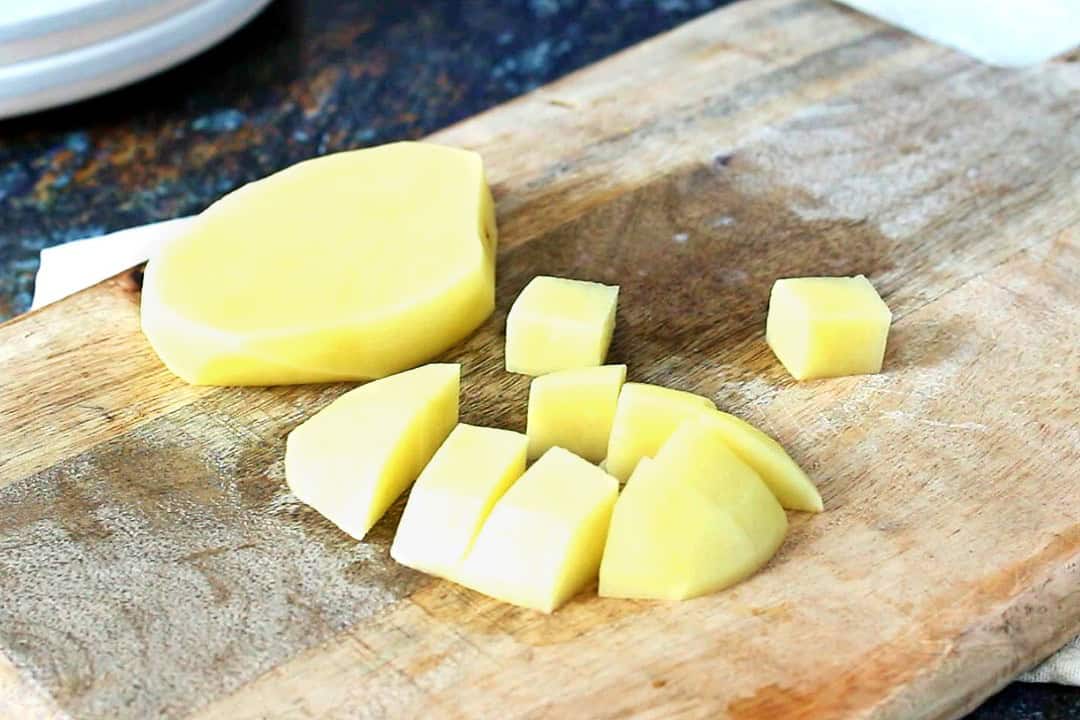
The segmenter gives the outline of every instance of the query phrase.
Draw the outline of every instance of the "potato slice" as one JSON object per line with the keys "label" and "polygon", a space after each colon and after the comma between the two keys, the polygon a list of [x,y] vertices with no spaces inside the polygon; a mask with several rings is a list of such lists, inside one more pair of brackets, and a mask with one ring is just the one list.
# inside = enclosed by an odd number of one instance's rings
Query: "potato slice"
{"label": "potato slice", "polygon": [[731,450],[758,474],[785,509],[820,512],[824,509],[822,499],[816,487],[799,465],[793,460],[778,442],[750,424],[732,415],[717,410],[703,412],[701,418],[713,427]]}
{"label": "potato slice", "polygon": [[715,404],[707,398],[691,393],[643,383],[625,383],[619,396],[604,464],[606,471],[623,481],[629,478],[639,460],[644,457],[654,456],[669,437],[683,421],[698,414],[704,409],[715,409]]}
{"label": "potato slice", "polygon": [[777,280],[772,289],[766,327],[766,339],[779,360],[793,377],[798,380],[880,372],[891,320],[891,312],[868,280],[860,275],[855,277],[808,277]]}
{"label": "potato slice", "polygon": [[618,292],[618,287],[591,282],[537,275],[522,291],[513,304],[507,318],[505,353],[506,371],[536,376],[567,369],[603,365],[614,329]]}
{"label": "potato slice", "polygon": [[258,385],[377,378],[421,364],[466,337],[491,313],[494,305],[494,264],[496,237],[493,203],[477,153],[429,144],[407,142],[325,156],[299,164],[229,194],[200,214],[190,231],[166,246],[146,267],[142,296],[142,327],[151,344],[168,368],[190,383],[216,385]]}
{"label": "potato slice", "polygon": [[506,493],[496,504],[454,580],[496,599],[545,612],[552,612],[597,576],[612,510],[618,494],[618,482],[595,466],[565,450],[556,447],[545,453]]}
{"label": "potato slice", "polygon": [[285,460],[286,481],[293,494],[354,538],[362,539],[388,508],[417,477],[457,422],[460,379],[459,364],[432,364],[369,383],[347,393],[294,429],[287,438]]}
{"label": "potato slice", "polygon": [[558,446],[568,450],[591,462],[598,463],[604,459],[614,418],[617,400],[626,376],[626,365],[608,365],[560,371],[537,377],[531,383],[528,404],[527,430],[530,459],[536,458],[552,447]]}
{"label": "potato slice", "polygon": [[599,592],[604,597],[680,600],[711,593],[740,581],[764,565],[781,545],[788,525],[783,509],[755,472],[728,449],[714,427],[693,419],[681,425],[654,460],[642,459],[615,506],[600,571]]}
{"label": "potato slice", "polygon": [[399,563],[441,577],[451,577],[472,544],[477,533],[497,501],[525,470],[527,439],[523,434],[507,430],[458,424],[420,475],[412,489],[390,551],[391,556]]}

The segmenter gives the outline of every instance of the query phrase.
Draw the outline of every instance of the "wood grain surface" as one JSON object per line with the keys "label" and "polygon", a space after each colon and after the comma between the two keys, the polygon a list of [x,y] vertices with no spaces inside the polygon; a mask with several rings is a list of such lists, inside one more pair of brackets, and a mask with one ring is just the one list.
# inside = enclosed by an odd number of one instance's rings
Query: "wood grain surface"
{"label": "wood grain surface", "polygon": [[[515,608],[395,565],[387,553],[402,501],[358,544],[288,494],[281,462],[286,433],[348,386],[214,389],[187,387],[162,367],[138,331],[138,270],[0,327],[0,718],[682,717],[931,719],[956,717],[1080,631],[1080,389],[1080,65],[1061,61],[1026,70],[992,69],[819,0],[761,0],[733,5],[441,133],[434,140],[478,149],[487,161],[500,213],[498,309],[479,331],[445,358],[463,362],[462,421],[523,430],[528,380],[501,372],[504,317],[514,295],[536,274],[565,275],[621,285],[619,316],[610,361],[628,363],[631,377],[703,393],[778,436],[820,485],[828,512],[792,515],[791,535],[767,569],[728,592],[676,604],[601,600],[590,591],[550,617]],[[771,354],[762,337],[768,290],[778,276],[867,273],[896,317],[882,375],[794,384]]]}

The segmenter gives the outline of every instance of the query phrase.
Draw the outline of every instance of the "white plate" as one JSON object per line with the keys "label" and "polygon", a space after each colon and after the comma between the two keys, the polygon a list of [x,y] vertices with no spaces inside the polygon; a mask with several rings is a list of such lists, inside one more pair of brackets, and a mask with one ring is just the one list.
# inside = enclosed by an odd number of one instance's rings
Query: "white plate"
{"label": "white plate", "polygon": [[9,3],[0,2],[0,66],[31,60],[95,44],[165,19],[182,11],[200,5],[204,0],[16,0]]}
{"label": "white plate", "polygon": [[271,0],[40,0],[7,4],[7,0],[0,0],[0,113],[0,118],[32,112],[93,96],[155,74],[198,53],[231,34],[257,14]]}

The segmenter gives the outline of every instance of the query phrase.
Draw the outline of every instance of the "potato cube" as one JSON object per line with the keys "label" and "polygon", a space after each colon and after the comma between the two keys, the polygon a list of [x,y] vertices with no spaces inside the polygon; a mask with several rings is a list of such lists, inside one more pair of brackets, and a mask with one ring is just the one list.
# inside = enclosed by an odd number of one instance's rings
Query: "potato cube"
{"label": "potato cube", "polygon": [[560,371],[535,378],[530,385],[527,426],[530,459],[536,458],[552,447],[561,447],[597,464],[605,458],[619,393],[626,377],[626,365],[608,365]]}
{"label": "potato cube", "polygon": [[583,281],[537,275],[522,291],[512,306],[507,319],[505,357],[507,371],[535,376],[566,369],[595,366],[604,364],[614,328],[618,287]]}
{"label": "potato cube", "polygon": [[465,560],[455,581],[500,600],[550,613],[572,597],[597,576],[612,510],[618,494],[618,482],[595,466],[557,446],[545,453],[497,502]]}
{"label": "potato cube", "polygon": [[880,372],[884,355],[891,318],[891,312],[867,279],[860,275],[855,277],[816,277],[781,279],[776,281],[772,289],[766,327],[766,340],[782,364],[795,379],[800,380]]}
{"label": "potato cube", "polygon": [[728,449],[714,427],[694,419],[681,425],[654,459],[642,459],[615,506],[599,575],[599,595],[610,597],[676,600],[690,598],[722,589],[751,575],[771,558],[786,537],[787,521],[784,511],[757,474]]}
{"label": "potato cube", "polygon": [[604,465],[607,471],[622,481],[628,479],[641,458],[654,456],[669,437],[685,419],[694,417],[705,409],[714,410],[716,405],[707,398],[691,393],[643,383],[625,383],[619,396]]}
{"label": "potato cube", "polygon": [[525,435],[507,430],[458,424],[414,483],[390,551],[392,557],[401,564],[441,577],[451,577],[468,550],[495,503],[525,470],[527,441]]}
{"label": "potato cube", "polygon": [[374,381],[346,393],[293,430],[287,438],[285,458],[286,482],[294,495],[354,538],[362,539],[396,498],[413,482],[457,422],[460,379],[459,364],[432,364]]}

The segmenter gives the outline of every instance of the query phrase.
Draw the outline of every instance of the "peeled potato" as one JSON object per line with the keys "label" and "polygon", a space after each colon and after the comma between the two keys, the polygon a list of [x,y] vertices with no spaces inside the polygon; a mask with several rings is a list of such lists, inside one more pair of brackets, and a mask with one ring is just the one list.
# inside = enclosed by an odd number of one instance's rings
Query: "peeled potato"
{"label": "peeled potato", "polygon": [[780,279],[775,282],[771,293],[766,325],[766,340],[792,377],[799,380],[850,375],[879,373],[882,366],[892,314],[872,284],[863,275],[852,277],[812,277]]}
{"label": "peeled potato", "polygon": [[142,330],[167,367],[189,383],[215,385],[280,384],[378,378],[421,364],[463,339],[493,311],[496,232],[493,203],[477,153],[424,143],[406,142],[332,155],[306,161],[231,193],[204,211],[186,234],[169,243],[146,267],[142,297]]}
{"label": "peeled potato", "polygon": [[545,612],[552,612],[594,579],[600,564],[612,510],[618,493],[618,482],[597,467],[561,448],[556,447],[547,451],[500,499],[485,522],[459,571],[451,579],[499,600]]}
{"label": "peeled potato", "polygon": [[525,470],[527,441],[524,435],[509,430],[458,424],[414,483],[389,553],[398,563],[441,577],[452,577],[458,565],[472,545],[475,537],[496,502]]}
{"label": "peeled potato", "polygon": [[431,364],[366,384],[345,394],[293,430],[287,438],[285,460],[286,481],[293,494],[355,539],[362,539],[396,499],[415,480],[457,422],[461,366],[454,364]]}
{"label": "peeled potato", "polygon": [[692,419],[679,427],[654,459],[643,459],[628,482],[614,509],[599,575],[599,594],[608,597],[681,600],[721,590],[751,575],[770,559],[784,539],[788,523],[783,509],[756,473],[728,449],[713,427]]}
{"label": "peeled potato", "polygon": [[649,384],[628,382],[624,384],[618,398],[604,466],[608,472],[623,481],[629,478],[641,458],[654,456],[663,444],[684,420],[694,417],[704,409],[715,410],[715,404],[707,398],[691,393]]}
{"label": "peeled potato", "polygon": [[701,419],[712,427],[735,454],[748,465],[755,470],[784,507],[788,509],[815,512],[823,511],[823,503],[817,488],[801,468],[775,440],[743,420],[724,412],[712,410],[702,412]]}
{"label": "peeled potato", "polygon": [[614,418],[617,400],[626,375],[626,365],[607,365],[560,371],[536,377],[531,381],[527,412],[527,431],[530,459],[538,457],[552,447],[562,447],[589,461],[598,463],[604,459]]}
{"label": "peeled potato", "polygon": [[619,288],[592,282],[538,275],[519,293],[508,314],[506,327],[505,366],[507,371],[535,376],[575,368],[603,365],[613,335]]}

